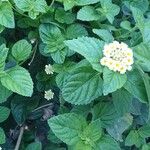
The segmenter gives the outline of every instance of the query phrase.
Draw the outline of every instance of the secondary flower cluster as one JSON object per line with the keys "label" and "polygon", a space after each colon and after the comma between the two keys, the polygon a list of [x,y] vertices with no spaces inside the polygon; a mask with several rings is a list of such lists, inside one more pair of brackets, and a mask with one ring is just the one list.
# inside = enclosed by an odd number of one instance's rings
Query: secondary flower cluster
{"label": "secondary flower cluster", "polygon": [[114,43],[106,44],[104,47],[104,48],[103,52],[104,56],[100,61],[101,65],[108,67],[109,69],[115,71],[115,72],[117,71],[121,74],[123,74],[127,72],[125,71],[130,71],[132,69],[132,65],[134,62],[132,49],[129,48],[128,45],[122,42],[120,43],[117,41],[112,42]]}

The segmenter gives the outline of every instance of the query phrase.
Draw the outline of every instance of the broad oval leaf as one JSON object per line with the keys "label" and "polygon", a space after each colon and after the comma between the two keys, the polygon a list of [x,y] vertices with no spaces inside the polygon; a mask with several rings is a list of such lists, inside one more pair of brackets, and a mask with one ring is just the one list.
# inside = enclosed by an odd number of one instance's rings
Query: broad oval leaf
{"label": "broad oval leaf", "polygon": [[57,26],[45,24],[42,24],[39,29],[40,37],[43,43],[47,45],[46,46],[44,50],[44,51],[46,54],[55,52],[61,50],[65,47],[64,42],[63,44],[64,39],[63,35],[62,35],[60,30]]}
{"label": "broad oval leaf", "polygon": [[102,84],[103,86],[102,80],[99,73],[98,72],[93,70],[90,66],[83,66],[85,67],[80,67],[73,70],[69,73],[69,76],[67,76],[67,79],[62,88],[62,95],[65,101],[66,101],[73,104],[80,105],[87,104],[94,100],[95,99],[102,95]]}
{"label": "broad oval leaf", "polygon": [[27,59],[30,55],[32,48],[31,44],[30,44],[25,40],[21,40],[17,42],[13,45],[12,50],[12,54],[14,58],[18,61],[22,61]]}
{"label": "broad oval leaf", "polygon": [[111,71],[111,70],[106,67],[105,67],[103,71],[103,77],[104,81],[103,86],[103,91],[104,95],[106,95],[115,91],[118,89],[119,89],[126,83],[127,79],[127,78],[126,74],[121,74],[118,72]]}
{"label": "broad oval leaf", "polygon": [[13,68],[7,70],[5,76],[2,77],[1,80],[2,85],[6,87],[8,89],[14,92],[24,96],[31,96],[33,92],[33,82],[28,71],[25,69],[19,66],[17,66]]}
{"label": "broad oval leaf", "polygon": [[0,24],[8,28],[14,28],[15,26],[14,16],[13,12],[12,7],[9,2],[5,1],[2,1],[1,5],[0,3],[0,16],[1,20],[0,18]]}
{"label": "broad oval leaf", "polygon": [[6,107],[0,106],[0,123],[6,120],[8,117],[10,113],[10,109],[9,109]]}
{"label": "broad oval leaf", "polygon": [[48,123],[50,127],[54,133],[58,138],[64,142],[69,145],[73,145],[77,143],[76,142],[80,140],[79,134],[81,134],[82,133],[84,129],[87,125],[86,121],[84,117],[76,114],[74,113],[66,113],[68,114],[59,115],[54,117],[50,119],[49,119]]}

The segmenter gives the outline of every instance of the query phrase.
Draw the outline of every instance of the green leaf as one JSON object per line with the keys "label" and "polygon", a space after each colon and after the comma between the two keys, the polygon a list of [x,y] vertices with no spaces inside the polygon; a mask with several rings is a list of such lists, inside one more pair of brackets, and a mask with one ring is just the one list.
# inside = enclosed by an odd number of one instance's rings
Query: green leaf
{"label": "green leaf", "polygon": [[110,21],[108,22],[113,23],[114,19],[115,16],[119,14],[120,10],[120,7],[117,5],[112,3],[112,0],[100,0],[101,3],[101,7],[103,8],[99,8],[96,10],[99,10],[105,17],[106,15],[106,18]]}
{"label": "green leaf", "polygon": [[57,9],[55,13],[55,18],[58,22],[63,23],[70,24],[74,22],[76,18],[75,19],[76,16],[72,13],[64,11],[66,10],[61,9]]}
{"label": "green leaf", "polygon": [[0,123],[4,122],[9,116],[10,112],[10,108],[9,110],[7,107],[0,106],[0,115],[1,113],[0,118]]}
{"label": "green leaf", "polygon": [[57,26],[46,24],[42,24],[39,29],[40,37],[43,43],[47,45],[46,46],[44,50],[44,51],[46,54],[61,50],[65,47],[64,42],[63,44],[64,39],[63,35],[62,35],[60,30]]}
{"label": "green leaf", "polygon": [[69,48],[70,49],[82,55],[83,56],[90,62],[94,69],[100,72],[102,72],[102,66],[100,64],[100,60],[102,57],[102,51],[104,44],[104,42],[99,40],[95,38],[85,37],[79,37],[81,38],[71,40],[65,41],[65,43]]}
{"label": "green leaf", "polygon": [[88,144],[84,143],[84,141],[79,141],[77,144],[71,147],[72,149],[70,150],[84,150],[82,149],[87,150],[92,150],[92,147]]}
{"label": "green leaf", "polygon": [[77,15],[77,19],[84,21],[90,21],[99,20],[101,16],[100,15],[96,9],[92,6],[86,6],[82,7],[78,12]]}
{"label": "green leaf", "polygon": [[66,30],[66,35],[67,39],[71,39],[80,37],[84,36],[88,36],[88,33],[86,29],[84,29],[86,28],[79,24],[73,24],[69,26]]}
{"label": "green leaf", "polygon": [[145,124],[145,125],[140,128],[139,128],[138,132],[141,137],[144,138],[148,138],[150,134],[150,124]]}
{"label": "green leaf", "polygon": [[1,25],[6,27],[9,28],[14,28],[15,27],[14,16],[13,12],[12,7],[9,2],[2,2],[0,5],[0,19],[1,17],[0,22]]}
{"label": "green leaf", "polygon": [[8,97],[12,94],[12,92],[3,86],[2,85],[0,82],[0,103],[2,103],[6,101]]}
{"label": "green leaf", "polygon": [[4,131],[0,126],[0,144],[4,144],[6,141],[6,140],[5,137],[6,139]]}
{"label": "green leaf", "polygon": [[118,141],[122,141],[121,142],[123,141],[122,136],[123,132],[127,129],[130,127],[128,126],[131,126],[133,121],[133,117],[129,114],[126,114],[126,115],[116,120],[113,125],[107,128],[107,132],[114,138]]}
{"label": "green leaf", "polygon": [[63,50],[56,51],[52,53],[51,52],[51,56],[53,59],[57,64],[61,64],[64,63],[66,55],[67,55],[67,49],[61,49]]}
{"label": "green leaf", "polygon": [[93,4],[97,3],[101,0],[76,0],[77,5],[81,6]]}
{"label": "green leaf", "polygon": [[117,72],[112,71],[106,67],[105,67],[103,71],[103,77],[104,81],[103,86],[103,91],[104,95],[108,95],[108,94],[116,91],[116,90],[121,88],[126,83],[127,79],[127,78],[126,74],[121,74]]}
{"label": "green leaf", "polygon": [[13,117],[17,123],[19,125],[23,124],[25,122],[27,114],[27,105],[28,105],[30,104],[25,104],[23,97],[22,97],[18,95],[14,96],[11,102],[11,112],[13,116]]}
{"label": "green leaf", "polygon": [[125,85],[124,84],[124,88],[136,98],[138,98],[142,103],[146,103],[147,101],[148,100],[146,91],[145,86],[143,80],[140,75],[138,71],[136,70],[133,71],[128,73],[128,79]]}
{"label": "green leaf", "polygon": [[105,103],[107,102],[101,102],[97,104],[96,104],[92,110],[93,120],[100,119],[102,123],[102,127],[105,128],[109,127],[109,126],[113,125],[113,124],[116,120],[117,117],[118,119],[118,115],[113,104],[109,102]]}
{"label": "green leaf", "polygon": [[132,24],[128,21],[122,21],[120,25],[123,29],[130,30],[128,31],[132,30],[131,25]]}
{"label": "green leaf", "polygon": [[125,145],[127,146],[131,146],[136,145],[136,147],[140,147],[144,142],[144,141],[140,136],[137,130],[131,130],[127,136],[125,140]]}
{"label": "green leaf", "polygon": [[5,44],[2,44],[0,47],[0,72],[4,71],[5,63],[7,57],[8,51],[8,47],[7,49]]}
{"label": "green leaf", "polygon": [[29,73],[26,69],[22,68],[23,67],[16,66],[16,67],[9,69],[6,71],[6,75],[1,78],[1,82],[3,86],[4,86],[8,89],[21,95],[26,96],[31,96],[33,92],[33,83]]}
{"label": "green leaf", "polygon": [[93,32],[99,36],[100,38],[108,43],[111,43],[114,39],[112,35],[108,30],[102,29],[93,29]]}
{"label": "green leaf", "polygon": [[30,144],[26,147],[26,149],[24,150],[42,150],[42,146],[41,142],[34,142]]}
{"label": "green leaf", "polygon": [[82,140],[87,144],[91,145],[92,147],[95,143],[95,142],[99,140],[102,135],[101,121],[99,119],[97,120],[92,122],[86,127],[81,135],[80,135]]}
{"label": "green leaf", "polygon": [[33,19],[35,19],[37,15],[39,15],[40,12],[43,13],[47,12],[46,11],[46,9],[47,5],[45,0],[22,0],[21,4],[19,0],[14,0],[15,3],[18,8],[25,12],[28,12],[29,16]]}
{"label": "green leaf", "polygon": [[119,145],[114,139],[107,135],[106,135],[100,139],[94,148],[96,149],[94,150],[121,150],[121,147],[120,149]]}
{"label": "green leaf", "polygon": [[32,48],[32,45],[30,44],[25,40],[21,40],[17,42],[13,45],[12,50],[12,54],[13,56],[18,62],[21,61],[25,60],[30,56]]}
{"label": "green leaf", "polygon": [[132,107],[132,98],[133,98],[131,94],[129,92],[122,88],[122,89],[115,91],[117,92],[112,93],[113,101],[113,103],[119,115],[121,116],[125,115],[125,114],[130,112]]}
{"label": "green leaf", "polygon": [[147,11],[148,10],[149,2],[148,0],[135,0],[130,2],[130,6],[135,7],[141,10],[143,13]]}
{"label": "green leaf", "polygon": [[99,73],[95,71],[89,66],[85,67],[86,66],[81,67],[83,66],[80,67],[75,69],[71,71],[67,77],[67,79],[62,88],[62,95],[65,101],[69,102],[69,103],[81,105],[90,103],[92,101],[102,95],[102,80]]}
{"label": "green leaf", "polygon": [[150,63],[150,46],[148,44],[144,43],[140,43],[140,44],[134,47],[133,49],[134,51],[134,55],[138,62],[142,67],[144,70],[149,71],[150,71],[150,67],[149,69]]}
{"label": "green leaf", "polygon": [[74,7],[75,6],[82,6],[92,4],[99,2],[99,0],[70,0],[72,1],[68,0],[63,0],[64,6],[65,11],[66,11]]}
{"label": "green leaf", "polygon": [[48,120],[49,125],[52,130],[57,137],[65,143],[69,145],[73,145],[77,143],[77,142],[81,140],[80,139],[79,134],[81,134],[87,125],[86,121],[82,116],[72,113],[67,113],[69,114],[65,114],[57,116],[56,116]]}
{"label": "green leaf", "polygon": [[145,144],[142,146],[142,150],[149,150],[150,148],[150,143],[146,144]]}

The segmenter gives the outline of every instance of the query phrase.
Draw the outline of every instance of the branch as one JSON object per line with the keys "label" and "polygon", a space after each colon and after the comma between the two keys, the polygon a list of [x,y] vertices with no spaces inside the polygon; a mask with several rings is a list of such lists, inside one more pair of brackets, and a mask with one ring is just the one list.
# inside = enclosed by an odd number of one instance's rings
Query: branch
{"label": "branch", "polygon": [[20,129],[20,133],[18,139],[14,150],[19,150],[19,149],[23,135],[25,128],[23,125]]}

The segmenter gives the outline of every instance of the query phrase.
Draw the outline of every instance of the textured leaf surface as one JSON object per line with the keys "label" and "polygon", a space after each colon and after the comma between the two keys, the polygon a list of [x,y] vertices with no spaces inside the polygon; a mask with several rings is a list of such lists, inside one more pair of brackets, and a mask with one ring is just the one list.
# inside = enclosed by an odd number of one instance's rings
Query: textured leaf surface
{"label": "textured leaf surface", "polygon": [[78,13],[77,15],[77,19],[84,21],[88,21],[99,20],[100,19],[100,15],[96,10],[94,7],[90,6],[86,6],[82,8],[81,8]]}
{"label": "textured leaf surface", "polygon": [[122,86],[123,88],[123,86],[127,80],[127,78],[126,74],[121,74],[117,72],[112,71],[105,67],[103,71],[103,80],[104,78],[103,91],[104,95],[106,95],[117,90],[118,88],[119,90]]}
{"label": "textured leaf surface", "polygon": [[13,12],[12,7],[8,2],[2,2],[2,4],[0,4],[0,16],[1,20],[0,18],[0,24],[8,28],[14,28],[15,27],[14,16]]}
{"label": "textured leaf surface", "polygon": [[24,96],[31,96],[33,92],[33,83],[29,73],[26,69],[25,69],[21,67],[17,66],[11,69],[7,70],[6,75],[1,78],[1,82],[3,86],[4,86],[10,90]]}
{"label": "textured leaf surface", "polygon": [[128,79],[125,85],[124,84],[125,89],[135,97],[139,99],[140,101],[145,103],[145,101],[146,103],[148,99],[144,83],[138,71],[136,70],[132,71],[134,72],[129,72],[128,75]]}
{"label": "textured leaf surface", "polygon": [[17,42],[16,42],[12,48],[12,54],[14,58],[18,61],[22,61],[27,59],[30,55],[32,47],[31,44],[30,44],[25,40],[21,40]]}
{"label": "textured leaf surface", "polygon": [[116,109],[118,113],[118,114],[122,116],[125,115],[125,114],[130,112],[132,107],[132,98],[133,98],[131,94],[129,92],[122,88],[123,89],[118,90],[112,94],[113,98],[113,102]]}
{"label": "textured leaf surface", "polygon": [[8,51],[8,47],[7,49],[5,44],[2,44],[0,47],[0,72],[3,71],[4,71],[5,63],[5,61],[7,57]]}
{"label": "textured leaf surface", "polygon": [[104,44],[104,42],[99,40],[95,38],[85,37],[81,37],[81,38],[65,41],[65,43],[69,48],[70,49],[82,55],[83,56],[90,62],[94,69],[101,72],[102,70],[102,68],[100,64],[100,60],[102,57],[102,51]]}
{"label": "textured leaf surface", "polygon": [[77,143],[76,142],[80,140],[79,136],[86,126],[87,126],[86,121],[82,116],[72,113],[68,113],[70,114],[65,114],[53,117],[54,118],[49,119],[48,123],[52,130],[59,139],[61,139],[61,140],[69,145],[73,145]]}
{"label": "textured leaf surface", "polygon": [[12,94],[12,92],[6,88],[0,83],[0,103],[2,103],[6,101],[8,97]]}
{"label": "textured leaf surface", "polygon": [[70,72],[67,80],[63,86],[62,91],[62,95],[64,99],[70,103],[75,104],[87,104],[94,100],[95,99],[102,95],[102,80],[99,73],[95,71],[89,66],[85,67],[80,67],[75,69]]}
{"label": "textured leaf surface", "polygon": [[39,30],[40,36],[42,40],[43,43],[47,45],[46,46],[44,50],[45,53],[48,54],[46,53],[51,53],[57,51],[58,51],[64,48],[65,46],[63,42],[64,41],[64,37],[63,37],[59,28],[53,25],[44,24],[40,26]]}

